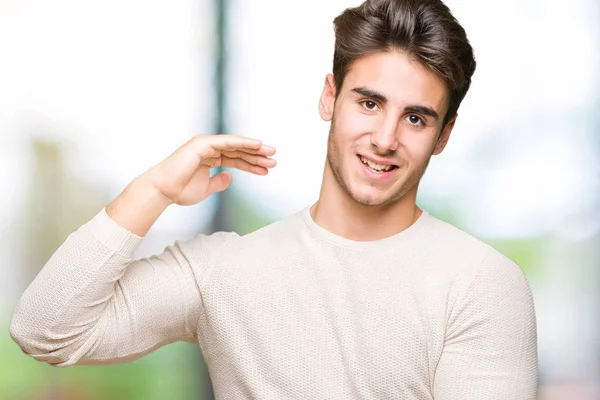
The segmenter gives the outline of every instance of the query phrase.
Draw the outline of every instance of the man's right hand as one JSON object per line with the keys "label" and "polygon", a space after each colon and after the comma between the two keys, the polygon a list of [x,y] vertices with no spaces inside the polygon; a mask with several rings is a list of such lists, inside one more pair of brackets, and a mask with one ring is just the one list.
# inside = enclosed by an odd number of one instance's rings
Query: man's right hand
{"label": "man's right hand", "polygon": [[233,135],[219,135],[198,135],[192,138],[164,160],[145,173],[143,178],[148,180],[158,192],[166,198],[170,203],[185,206],[197,204],[213,193],[219,192],[228,188],[232,180],[231,173],[224,171],[210,177],[210,169],[216,167],[225,167],[234,168],[259,175],[266,175],[269,169],[275,167],[276,161],[268,157],[275,155],[275,148],[265,145],[259,140]]}
{"label": "man's right hand", "polygon": [[276,161],[270,158],[275,152],[275,148],[264,145],[258,140],[232,135],[197,135],[184,144],[169,156],[132,181],[117,198],[106,207],[106,213],[121,226],[139,236],[145,236],[149,229],[169,205],[176,204],[185,206],[199,203],[211,194],[225,190],[231,183],[232,178],[229,172],[221,172],[211,177],[210,169],[218,166],[234,168],[263,176],[276,165]]}

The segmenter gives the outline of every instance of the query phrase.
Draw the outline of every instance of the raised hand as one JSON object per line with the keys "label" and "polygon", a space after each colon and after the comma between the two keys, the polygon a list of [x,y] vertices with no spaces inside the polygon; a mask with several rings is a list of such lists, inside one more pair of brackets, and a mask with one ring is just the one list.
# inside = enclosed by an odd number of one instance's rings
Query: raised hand
{"label": "raised hand", "polygon": [[218,166],[234,168],[259,175],[266,175],[269,169],[275,167],[276,161],[270,157],[275,154],[275,148],[265,145],[259,140],[233,135],[226,135],[197,135],[180,147],[172,154],[146,172],[144,176],[161,194],[173,204],[184,205],[191,205],[199,203],[211,194],[225,190],[231,183],[232,178],[230,172],[224,171],[210,177],[210,169]]}

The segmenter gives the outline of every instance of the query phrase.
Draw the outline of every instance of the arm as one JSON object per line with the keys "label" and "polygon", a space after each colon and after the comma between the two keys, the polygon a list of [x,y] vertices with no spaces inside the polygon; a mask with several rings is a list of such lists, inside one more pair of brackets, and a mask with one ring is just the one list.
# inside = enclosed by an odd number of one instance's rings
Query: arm
{"label": "arm", "polygon": [[256,140],[230,135],[197,135],[161,162],[136,179],[108,206],[87,223],[71,234],[53,255],[24,293],[15,308],[10,328],[11,335],[25,353],[38,360],[59,366],[78,364],[111,363],[134,360],[166,344],[177,341],[194,342],[201,300],[199,288],[206,268],[211,266],[211,257],[229,234],[201,235],[188,242],[177,242],[162,253],[149,258],[133,261],[132,257],[143,237],[169,204],[188,205],[196,204],[215,192],[225,190],[231,182],[231,175],[224,171],[210,177],[210,169],[215,166],[235,168],[264,176],[277,163],[268,157],[275,153],[275,149]]}
{"label": "arm", "polygon": [[[76,364],[101,364],[132,361],[166,344],[178,341],[195,342],[196,327],[200,308],[200,295],[197,281],[209,260],[197,258],[199,253],[192,248],[199,245],[205,250],[213,250],[224,238],[224,234],[202,235],[186,242],[176,242],[160,254],[140,260],[132,260],[132,255],[143,239],[124,228],[103,210],[90,221],[71,234],[50,259],[22,296],[14,312],[10,334],[25,353],[35,359],[57,366],[66,366]],[[153,210],[145,210],[137,222],[129,214],[129,223],[139,227],[146,223]],[[123,210],[129,208],[126,195],[118,200]],[[137,190],[135,196],[139,202],[144,190]],[[146,204],[151,204],[155,201],[148,198]]]}
{"label": "arm", "polygon": [[533,300],[528,283],[521,269],[512,261],[497,251],[492,251],[471,277],[459,277],[450,293],[445,346],[436,371],[434,383],[434,400],[474,400],[478,399],[495,400],[533,400],[537,398],[538,370],[536,319]]}

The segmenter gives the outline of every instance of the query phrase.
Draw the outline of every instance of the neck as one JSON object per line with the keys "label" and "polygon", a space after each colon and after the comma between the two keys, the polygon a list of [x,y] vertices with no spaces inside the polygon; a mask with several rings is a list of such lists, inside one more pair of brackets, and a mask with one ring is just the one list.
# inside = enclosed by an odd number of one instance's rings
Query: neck
{"label": "neck", "polygon": [[332,176],[329,180],[325,177],[318,201],[312,206],[310,211],[314,222],[334,234],[354,241],[374,241],[395,235],[408,228],[421,216],[422,212],[416,205],[416,195],[417,187],[412,189],[396,202],[390,205],[374,206],[368,206],[357,203],[339,186]]}

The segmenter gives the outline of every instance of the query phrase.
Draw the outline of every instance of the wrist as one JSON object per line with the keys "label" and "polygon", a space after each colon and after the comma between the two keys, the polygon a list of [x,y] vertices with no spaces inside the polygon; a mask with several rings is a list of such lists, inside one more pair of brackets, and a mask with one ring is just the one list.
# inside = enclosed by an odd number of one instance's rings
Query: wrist
{"label": "wrist", "polygon": [[158,207],[165,209],[175,203],[172,199],[164,194],[158,187],[154,178],[149,173],[149,172],[138,176],[130,184],[132,190],[140,193],[140,196],[146,198],[148,202]]}
{"label": "wrist", "polygon": [[116,199],[111,204],[106,207],[106,212],[110,218],[129,231],[141,237],[145,236],[155,222],[165,210],[173,202],[162,194],[153,184],[144,177],[141,176],[134,179]]}

